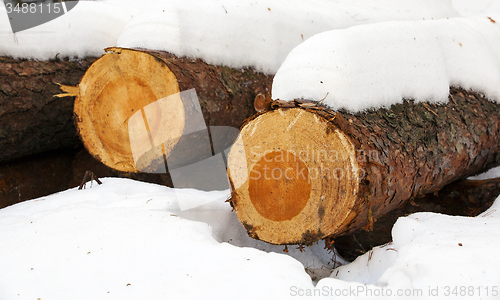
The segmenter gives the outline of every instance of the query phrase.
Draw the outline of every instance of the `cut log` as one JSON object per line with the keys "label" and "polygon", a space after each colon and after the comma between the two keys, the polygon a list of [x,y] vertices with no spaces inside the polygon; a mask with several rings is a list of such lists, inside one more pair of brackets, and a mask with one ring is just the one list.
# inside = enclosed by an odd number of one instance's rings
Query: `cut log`
{"label": "cut log", "polygon": [[451,87],[448,103],[442,105],[419,103],[407,100],[388,109],[381,109],[352,114],[344,111],[334,112],[318,104],[305,101],[286,102],[277,100],[272,103],[272,110],[261,113],[247,120],[241,130],[241,137],[231,149],[228,159],[228,174],[232,189],[231,202],[240,221],[250,236],[274,244],[310,244],[327,237],[332,238],[362,228],[371,229],[376,219],[419,195],[437,191],[447,184],[500,164],[500,105],[489,101],[477,93]]}
{"label": "cut log", "polygon": [[[84,75],[78,87],[74,110],[78,131],[85,146],[91,154],[108,166],[120,171],[129,172],[165,172],[165,160],[174,158],[187,164],[186,157],[204,158],[203,154],[197,156],[198,147],[210,150],[209,130],[211,126],[230,126],[238,128],[243,120],[255,113],[253,102],[258,94],[268,94],[273,77],[247,69],[232,69],[227,67],[210,65],[199,59],[181,58],[165,52],[140,49],[109,48],[107,53],[95,62]],[[195,94],[178,94],[189,89],[195,89]],[[187,99],[181,95],[195,96],[199,99]]]}
{"label": "cut log", "polygon": [[0,57],[0,150],[0,162],[6,161],[50,150],[81,146],[73,121],[73,106],[74,98],[59,99],[52,97],[60,91],[57,83],[68,85],[76,85],[95,58],[87,58],[82,60],[74,61],[57,59],[49,61],[21,60],[5,57]]}

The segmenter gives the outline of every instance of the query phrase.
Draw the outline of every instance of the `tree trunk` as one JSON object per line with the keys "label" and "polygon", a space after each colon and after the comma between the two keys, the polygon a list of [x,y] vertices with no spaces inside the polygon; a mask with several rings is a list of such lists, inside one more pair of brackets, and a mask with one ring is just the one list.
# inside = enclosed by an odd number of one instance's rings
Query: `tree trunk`
{"label": "tree trunk", "polygon": [[[93,158],[83,147],[80,142],[80,147],[75,149],[61,149],[30,156],[17,160],[0,163],[0,209],[7,206],[23,201],[45,196],[71,188],[78,187],[81,183],[86,171],[92,171],[94,175],[99,178],[106,177],[114,177],[129,178],[140,181],[153,183],[172,187],[171,177],[167,174],[125,173],[109,168]],[[85,187],[90,188],[93,184],[95,187],[95,182],[86,184]]]}
{"label": "tree trunk", "polygon": [[407,202],[403,207],[394,210],[379,218],[373,225],[373,231],[358,230],[349,234],[334,238],[334,244],[330,245],[330,240],[326,246],[334,246],[338,253],[345,259],[352,261],[357,257],[365,253],[374,247],[389,243],[392,239],[391,231],[398,218],[419,212],[432,212],[451,215],[474,217],[487,210],[493,203],[500,194],[500,178],[484,180],[462,180],[454,182],[446,186],[438,192],[426,194],[412,201]]}
{"label": "tree trunk", "polygon": [[342,111],[334,112],[314,103],[302,101],[273,101],[272,110],[257,115],[246,121],[241,131],[241,137],[232,148],[228,158],[228,174],[232,188],[232,204],[240,221],[251,237],[275,244],[310,244],[327,237],[332,238],[362,228],[371,229],[376,219],[419,195],[434,192],[451,182],[500,164],[500,121],[499,106],[476,93],[451,87],[449,101],[445,104],[439,105],[406,101],[388,108],[353,114]]}
{"label": "tree trunk", "polygon": [[59,99],[52,97],[60,91],[57,83],[72,85],[77,84],[85,71],[95,59],[89,58],[77,61],[62,60],[58,59],[50,61],[18,60],[6,57],[0,57],[0,150],[0,162],[3,162],[29,155],[51,150],[81,145],[73,123],[73,104],[74,98]]}
{"label": "tree trunk", "polygon": [[[165,52],[140,49],[109,48],[107,53],[95,62],[84,75],[76,91],[77,96],[74,110],[79,133],[88,151],[106,165],[120,171],[131,172],[166,172],[166,160],[177,161],[181,165],[190,163],[189,158],[202,159],[208,155],[212,155],[209,129],[214,126],[230,126],[238,128],[244,120],[256,112],[252,104],[257,94],[268,94],[273,77],[247,69],[232,69],[227,67],[210,65],[199,59],[181,58]],[[184,92],[195,88],[195,93]]]}

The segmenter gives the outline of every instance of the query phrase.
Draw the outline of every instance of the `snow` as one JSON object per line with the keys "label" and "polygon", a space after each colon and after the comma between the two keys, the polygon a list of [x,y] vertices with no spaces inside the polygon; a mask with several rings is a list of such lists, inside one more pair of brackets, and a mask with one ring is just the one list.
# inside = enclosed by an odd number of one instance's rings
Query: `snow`
{"label": "snow", "polygon": [[485,172],[482,173],[468,178],[470,180],[483,180],[496,178],[500,177],[500,167],[497,167],[490,169]]}
{"label": "snow", "polygon": [[462,16],[470,17],[481,16],[488,16],[494,19],[500,19],[500,2],[493,0],[478,0],[474,1],[464,0],[452,0],[451,3],[455,10]]}
{"label": "snow", "polygon": [[[87,183],[84,190],[71,189],[49,196],[20,203],[0,210],[0,299],[275,299],[293,299],[300,295],[317,295],[328,299],[340,294],[350,299],[374,299],[379,294],[415,293],[421,296],[414,299],[441,299],[448,295],[453,299],[453,287],[475,299],[497,299],[500,286],[500,260],[495,249],[500,247],[500,225],[499,200],[486,212],[476,218],[449,216],[432,213],[419,213],[398,219],[392,231],[393,243],[378,247],[349,264],[333,269],[335,256],[317,244],[301,252],[290,245],[288,254],[283,252],[284,247],[271,245],[249,238],[227,202],[219,200],[188,210],[180,210],[177,196],[219,199],[229,191],[205,192],[187,189],[177,189],[125,179],[104,178],[101,185]],[[310,275],[321,280],[312,281]],[[439,297],[435,297],[436,287]]]}
{"label": "snow", "polygon": [[[200,299],[254,299],[258,297],[279,296],[287,293],[290,284],[304,287],[312,287],[311,278],[305,273],[303,264],[287,255],[282,255],[283,246],[273,246],[250,239],[227,203],[220,201],[196,209],[181,211],[175,194],[186,194],[191,197],[218,197],[229,192],[204,192],[192,190],[175,190],[162,186],[138,182],[125,179],[105,178],[102,185],[90,184],[83,190],[72,189],[50,196],[25,202],[0,210],[0,299],[166,299]],[[314,248],[302,253],[291,248],[291,253],[313,268],[329,263],[313,253]]]}
{"label": "snow", "polygon": [[115,45],[117,37],[130,18],[124,9],[119,6],[107,4],[106,2],[96,2],[80,1],[75,8],[62,16],[52,21],[30,29],[13,34],[4,5],[0,2],[0,55],[18,58],[26,58],[44,60],[67,57],[74,57],[83,58],[89,56],[99,56],[103,54],[103,49]]}
{"label": "snow", "polygon": [[[319,299],[381,299],[390,295],[396,299],[452,299],[457,298],[498,299],[500,291],[500,259],[496,252],[500,245],[500,196],[489,210],[474,218],[421,213],[400,218],[394,226],[392,243],[376,247],[349,264],[318,243],[301,251],[295,248],[271,245],[249,238],[226,201],[229,191],[204,192],[190,189],[176,189],[124,179],[104,178],[102,185],[90,184],[83,190],[71,189],[52,195],[16,204],[0,210],[0,299],[285,299],[311,295]],[[500,18],[499,2],[483,0],[475,2],[461,0],[445,1],[300,1],[138,1],[82,1],[67,14],[53,21],[12,35],[4,7],[0,4],[0,55],[40,59],[66,56],[75,58],[102,54],[105,46],[149,47],[202,58],[210,62],[236,67],[249,66],[276,75],[273,96],[281,99],[302,97],[324,101],[333,107],[360,110],[374,106],[389,105],[388,98],[414,97],[418,100],[442,101],[450,83],[476,89],[498,101],[499,46],[498,26],[485,17]],[[318,64],[305,76],[293,69],[304,71],[308,62]],[[314,84],[320,92],[315,94],[303,83]],[[322,57],[330,63],[319,66],[316,58]],[[498,169],[481,176],[500,176]],[[286,85],[293,89],[289,94],[282,88]],[[358,99],[362,91],[367,92],[364,99]],[[347,103],[341,96],[352,95]],[[353,78],[364,80],[357,86]],[[381,80],[386,88],[377,85]]]}
{"label": "snow", "polygon": [[447,102],[450,86],[459,86],[484,93],[489,99],[496,101],[500,100],[500,26],[485,17],[477,18],[456,18],[440,20],[410,21],[398,21],[356,26],[347,29],[324,32],[312,37],[292,50],[274,77],[271,96],[275,99],[290,100],[299,98],[320,101],[334,109],[346,109],[353,112],[382,107],[388,107],[395,103],[402,103],[404,98],[438,103]]}
{"label": "snow", "polygon": [[13,34],[10,27],[4,6],[0,4],[0,55],[6,55],[47,60],[56,57],[81,57],[102,55],[104,48],[113,46],[126,47],[140,47],[168,51],[178,55],[202,58],[208,62],[235,67],[252,67],[268,73],[275,73],[290,51],[296,46],[314,34],[327,30],[390,20],[415,20],[452,17],[459,15],[447,0],[380,0],[375,4],[368,0],[353,0],[329,1],[325,0],[303,1],[276,0],[272,1],[213,0],[199,1],[194,0],[148,1],[122,0],[104,0],[100,1],[82,1],[64,16],[42,25]]}
{"label": "snow", "polygon": [[166,50],[180,55],[199,57],[212,64],[228,65],[236,68],[249,66],[268,73],[275,73],[290,50],[312,35],[329,29],[344,28],[360,24],[394,20],[450,17],[458,15],[446,1],[398,1],[392,0],[378,1],[376,6],[370,1],[284,1],[202,1],[172,1],[154,13],[148,10],[136,14],[123,30],[117,42],[118,47],[142,47]]}
{"label": "snow", "polygon": [[[347,281],[357,281],[368,284],[375,284],[380,287],[403,288],[409,287],[426,289],[433,286],[445,286],[451,284],[459,286],[494,286],[500,284],[500,272],[497,268],[500,264],[500,258],[494,250],[496,246],[500,245],[500,235],[498,231],[500,223],[496,209],[492,209],[475,218],[449,216],[432,213],[416,213],[404,218],[399,218],[392,230],[393,242],[381,247],[375,248],[370,256],[366,255],[351,264],[338,268],[335,273],[336,278]],[[454,274],[453,278],[449,278],[450,274]],[[486,260],[490,264],[483,264]]]}

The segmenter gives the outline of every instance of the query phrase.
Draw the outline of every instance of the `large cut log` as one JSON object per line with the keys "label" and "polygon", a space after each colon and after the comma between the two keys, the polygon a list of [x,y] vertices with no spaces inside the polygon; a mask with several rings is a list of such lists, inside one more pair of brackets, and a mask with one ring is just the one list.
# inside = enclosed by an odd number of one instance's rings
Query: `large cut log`
{"label": "large cut log", "polygon": [[11,160],[17,158],[50,150],[77,146],[82,144],[78,138],[73,121],[73,104],[74,98],[59,99],[52,97],[60,92],[58,84],[74,85],[78,83],[84,73],[96,58],[89,58],[76,61],[56,59],[49,61],[23,60],[4,57],[0,57],[0,150],[0,162]]}
{"label": "large cut log", "polygon": [[354,114],[343,111],[334,112],[319,104],[305,101],[274,101],[271,106],[273,110],[258,114],[245,122],[241,130],[241,137],[231,149],[228,159],[228,174],[232,189],[231,202],[240,221],[251,237],[275,244],[311,244],[323,238],[346,234],[363,227],[370,229],[376,219],[419,195],[434,192],[451,182],[500,164],[500,105],[489,101],[477,93],[451,87],[448,103],[441,105],[422,103],[407,100],[388,109],[383,108]]}
{"label": "large cut log", "polygon": [[[89,152],[109,167],[126,172],[159,172],[165,168],[164,161],[170,159],[175,155],[200,159],[206,158],[197,154],[197,146],[210,150],[210,128],[216,126],[228,126],[238,128],[244,120],[255,113],[254,100],[258,94],[268,95],[272,77],[249,69],[232,69],[227,67],[210,65],[201,60],[175,56],[165,52],[140,49],[109,48],[107,53],[97,60],[86,72],[77,88],[68,94],[76,94],[74,111],[79,134]],[[196,92],[188,94],[178,93],[192,89]]]}

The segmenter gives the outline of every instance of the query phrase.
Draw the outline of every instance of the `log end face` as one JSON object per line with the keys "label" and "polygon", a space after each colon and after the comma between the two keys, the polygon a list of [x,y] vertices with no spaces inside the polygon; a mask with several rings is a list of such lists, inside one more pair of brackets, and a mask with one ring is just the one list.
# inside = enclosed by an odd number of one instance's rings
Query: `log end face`
{"label": "log end face", "polygon": [[[98,96],[96,100],[92,102],[91,110],[93,115],[92,122],[100,141],[104,141],[111,151],[120,153],[126,156],[131,156],[132,152],[130,147],[129,132],[127,124],[123,122],[129,120],[132,115],[141,110],[141,108],[157,100],[155,95],[150,86],[140,78],[136,76],[123,75],[114,79],[108,83]],[[112,101],[116,99],[122,99],[122,101]]]}
{"label": "log end face", "polygon": [[233,145],[228,158],[228,175],[233,188],[232,203],[238,217],[250,236],[274,244],[302,244],[309,245],[327,236],[334,234],[342,225],[347,217],[351,214],[357,200],[360,181],[354,147],[350,140],[325,119],[312,112],[297,108],[284,110],[280,109],[258,116],[243,127],[239,141]]}
{"label": "log end face", "polygon": [[[123,172],[137,172],[141,169],[135,165],[139,157],[151,149],[155,150],[169,140],[170,135],[180,136],[184,125],[184,108],[181,101],[173,100],[158,102],[169,96],[179,93],[179,88],[176,77],[164,63],[159,63],[156,57],[146,52],[119,48],[112,48],[89,68],[82,79],[79,86],[79,95],[75,100],[75,121],[81,138],[90,154],[96,157],[107,166]],[[164,122],[179,123],[169,136],[166,132]],[[165,118],[167,109],[175,118]],[[132,124],[137,126],[130,127],[130,120],[137,121]],[[162,157],[162,150],[154,153]],[[172,145],[165,145],[166,150],[170,149]]]}
{"label": "log end face", "polygon": [[312,186],[309,177],[307,166],[291,152],[280,150],[276,151],[272,151],[263,156],[253,167],[250,172],[251,176],[249,183],[249,193],[250,201],[260,215],[272,221],[283,221],[290,220],[301,212],[307,203],[310,196]]}

